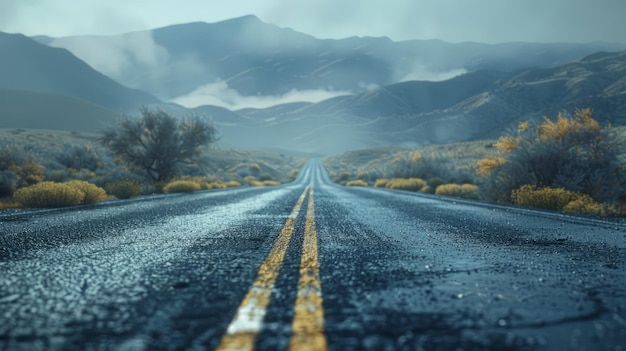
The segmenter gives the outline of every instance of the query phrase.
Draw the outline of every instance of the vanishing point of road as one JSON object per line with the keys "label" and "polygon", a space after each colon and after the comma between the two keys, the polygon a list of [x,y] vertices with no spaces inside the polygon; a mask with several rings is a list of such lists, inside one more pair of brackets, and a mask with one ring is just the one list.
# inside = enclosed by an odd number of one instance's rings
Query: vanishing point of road
{"label": "vanishing point of road", "polygon": [[302,169],[296,182],[277,187],[228,189],[177,195],[155,196],[71,209],[22,211],[0,214],[0,350],[626,350],[626,226],[617,221],[581,218],[380,189],[342,187],[331,183],[320,161],[312,160]]}

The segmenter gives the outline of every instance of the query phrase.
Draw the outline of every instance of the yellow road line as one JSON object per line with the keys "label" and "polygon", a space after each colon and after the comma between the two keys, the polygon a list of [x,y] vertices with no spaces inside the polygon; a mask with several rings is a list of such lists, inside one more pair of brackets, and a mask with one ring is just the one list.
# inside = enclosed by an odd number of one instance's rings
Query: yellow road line
{"label": "yellow road line", "polygon": [[235,316],[231,322],[216,351],[235,350],[253,350],[255,338],[260,331],[267,307],[269,303],[272,289],[278,276],[291,238],[294,230],[294,224],[308,190],[308,186],[301,195],[281,231],[272,250],[260,267],[258,271],[257,277],[248,293],[243,300],[239,307]]}
{"label": "yellow road line", "polygon": [[292,324],[292,335],[289,346],[289,351],[323,351],[327,350],[327,345],[326,338],[323,332],[324,326],[323,300],[322,296],[318,257],[317,236],[315,225],[313,193],[313,189],[311,189],[308,201],[300,270],[300,276],[297,296],[295,306],[295,312]]}

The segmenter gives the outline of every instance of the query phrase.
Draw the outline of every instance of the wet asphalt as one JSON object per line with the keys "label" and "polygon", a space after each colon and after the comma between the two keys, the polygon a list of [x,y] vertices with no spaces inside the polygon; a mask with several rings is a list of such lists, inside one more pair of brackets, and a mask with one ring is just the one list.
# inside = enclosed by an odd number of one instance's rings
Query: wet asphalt
{"label": "wet asphalt", "polygon": [[[323,313],[323,331],[328,350],[626,350],[626,227],[619,221],[581,218],[380,189],[339,187],[330,182],[319,160],[308,162],[295,182],[278,187],[229,189],[110,202],[88,207],[0,213],[0,350],[214,350],[219,344],[301,194],[310,186],[313,190]],[[291,336],[307,208],[303,206],[294,222],[294,229],[254,346],[258,350],[286,350]]]}

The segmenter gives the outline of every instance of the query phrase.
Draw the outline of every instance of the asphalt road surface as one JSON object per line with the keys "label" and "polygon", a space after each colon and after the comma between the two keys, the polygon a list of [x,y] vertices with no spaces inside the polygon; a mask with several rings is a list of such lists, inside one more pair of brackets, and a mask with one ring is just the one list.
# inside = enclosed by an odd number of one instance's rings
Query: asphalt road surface
{"label": "asphalt road surface", "polygon": [[71,209],[0,213],[0,350],[468,350],[626,350],[626,227],[618,222],[593,220],[444,199],[382,189],[348,188],[331,184],[319,160],[307,163],[294,183],[272,188],[243,188],[144,198]]}

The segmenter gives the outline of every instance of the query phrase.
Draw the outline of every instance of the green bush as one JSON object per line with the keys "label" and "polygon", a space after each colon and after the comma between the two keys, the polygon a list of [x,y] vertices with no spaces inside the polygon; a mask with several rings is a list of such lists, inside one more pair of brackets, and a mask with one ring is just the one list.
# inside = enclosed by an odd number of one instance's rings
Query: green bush
{"label": "green bush", "polygon": [[197,182],[188,180],[176,180],[169,183],[163,187],[163,192],[167,194],[172,193],[194,192],[195,191],[201,190],[201,186]]}
{"label": "green bush", "polygon": [[85,194],[82,203],[87,204],[94,204],[100,202],[106,198],[106,191],[99,187],[86,181],[77,180],[74,180],[63,183],[81,191]]}
{"label": "green bush", "polygon": [[107,193],[114,196],[119,199],[127,199],[141,195],[143,190],[143,186],[139,182],[131,180],[119,180],[117,181],[110,182],[105,185],[105,189]]}
{"label": "green bush", "polygon": [[50,182],[42,182],[31,186],[19,189],[14,194],[14,199],[24,207],[62,207],[78,205],[82,203],[85,197],[85,193],[78,189],[67,184]]}

